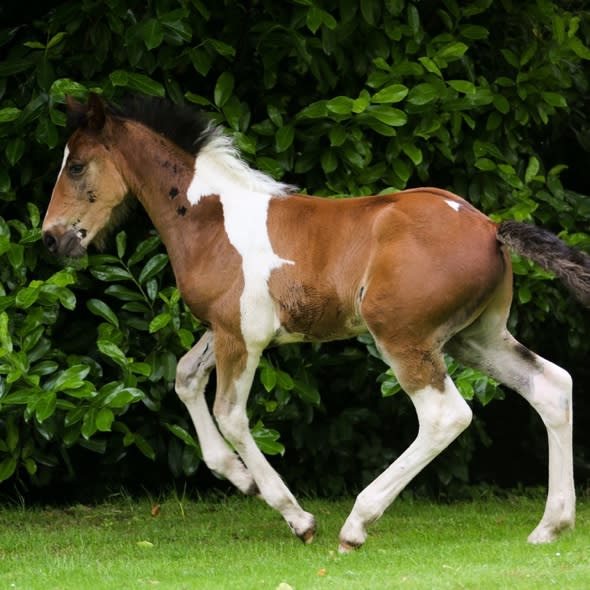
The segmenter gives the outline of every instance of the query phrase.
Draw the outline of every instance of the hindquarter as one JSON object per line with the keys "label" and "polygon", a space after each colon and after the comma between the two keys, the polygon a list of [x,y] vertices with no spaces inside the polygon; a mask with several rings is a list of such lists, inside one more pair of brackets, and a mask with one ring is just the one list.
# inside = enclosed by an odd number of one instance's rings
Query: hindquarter
{"label": "hindquarter", "polygon": [[473,322],[490,303],[505,279],[507,270],[504,254],[495,237],[495,223],[460,200],[455,208],[444,201],[413,196],[383,213],[374,229],[375,236],[366,279],[366,288],[360,312],[385,356],[404,376],[408,387],[438,386],[442,389],[445,369],[440,353],[445,343],[455,334]]}

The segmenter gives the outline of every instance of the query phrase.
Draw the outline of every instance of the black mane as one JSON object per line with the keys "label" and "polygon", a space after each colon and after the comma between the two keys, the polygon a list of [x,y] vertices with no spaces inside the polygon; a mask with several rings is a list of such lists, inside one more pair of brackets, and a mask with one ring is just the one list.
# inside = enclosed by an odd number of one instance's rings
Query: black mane
{"label": "black mane", "polygon": [[170,140],[189,153],[196,154],[208,141],[215,133],[215,127],[204,113],[197,111],[186,105],[173,103],[168,99],[135,95],[129,97],[118,103],[109,103],[108,108],[111,113],[116,116],[136,121],[150,128]]}

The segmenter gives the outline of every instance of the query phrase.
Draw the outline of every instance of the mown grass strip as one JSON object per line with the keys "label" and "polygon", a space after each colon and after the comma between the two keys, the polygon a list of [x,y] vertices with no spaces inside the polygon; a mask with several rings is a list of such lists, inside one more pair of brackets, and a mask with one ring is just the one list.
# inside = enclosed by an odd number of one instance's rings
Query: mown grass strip
{"label": "mown grass strip", "polygon": [[530,546],[525,539],[541,514],[544,502],[539,498],[490,499],[444,505],[406,499],[398,501],[372,529],[367,545],[354,554],[342,556],[336,552],[338,531],[352,505],[352,500],[309,500],[304,505],[315,513],[321,527],[315,542],[306,547],[291,535],[281,519],[260,501],[234,496],[222,499],[193,501],[170,498],[163,501],[158,509],[147,499],[120,498],[97,506],[76,506],[64,509],[29,509],[0,507],[0,589],[50,590],[157,589],[255,590],[376,589],[487,589],[590,588],[590,501],[582,500],[578,506],[578,526],[551,545]]}

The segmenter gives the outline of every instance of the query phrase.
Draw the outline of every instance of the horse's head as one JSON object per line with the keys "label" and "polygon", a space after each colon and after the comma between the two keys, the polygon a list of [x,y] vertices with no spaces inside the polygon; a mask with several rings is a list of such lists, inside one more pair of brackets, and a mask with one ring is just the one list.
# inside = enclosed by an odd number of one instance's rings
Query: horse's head
{"label": "horse's head", "polygon": [[110,117],[101,99],[95,95],[90,95],[88,103],[84,105],[68,97],[66,101],[68,120],[75,130],[67,142],[62,165],[43,224],[43,242],[50,252],[60,256],[78,257],[83,255],[88,245],[94,240],[99,245],[113,219],[114,212],[121,208],[129,189],[116,162],[116,151],[113,147],[113,138],[120,123]]}

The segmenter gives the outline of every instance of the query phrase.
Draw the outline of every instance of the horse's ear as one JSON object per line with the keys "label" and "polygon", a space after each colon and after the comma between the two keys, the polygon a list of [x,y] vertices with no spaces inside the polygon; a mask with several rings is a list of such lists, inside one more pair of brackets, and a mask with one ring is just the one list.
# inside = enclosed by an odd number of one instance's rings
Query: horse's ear
{"label": "horse's ear", "polygon": [[75,129],[80,128],[88,128],[95,131],[99,131],[103,128],[105,121],[105,108],[102,100],[96,93],[90,93],[87,104],[83,104],[72,97],[67,95],[65,98],[66,110],[68,126]]}
{"label": "horse's ear", "polygon": [[67,117],[67,124],[69,128],[74,129],[87,126],[87,114],[88,110],[87,106],[78,101],[71,96],[67,95],[65,97],[65,109]]}
{"label": "horse's ear", "polygon": [[91,93],[88,98],[87,117],[87,124],[89,128],[95,131],[100,131],[104,125],[106,117],[104,104],[101,98],[96,93]]}

